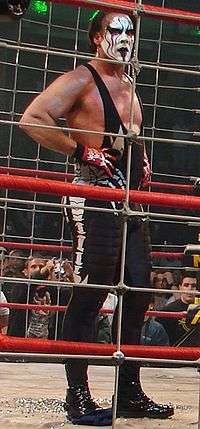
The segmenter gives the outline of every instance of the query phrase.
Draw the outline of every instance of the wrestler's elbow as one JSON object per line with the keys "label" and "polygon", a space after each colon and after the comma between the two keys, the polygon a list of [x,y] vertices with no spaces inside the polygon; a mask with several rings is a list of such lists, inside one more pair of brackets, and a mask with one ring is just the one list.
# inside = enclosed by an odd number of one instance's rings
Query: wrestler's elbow
{"label": "wrestler's elbow", "polygon": [[27,126],[30,124],[36,124],[42,122],[42,115],[40,114],[35,114],[35,112],[33,112],[28,108],[24,113],[21,118],[19,122],[19,127],[25,130],[26,131]]}
{"label": "wrestler's elbow", "polygon": [[19,127],[28,134],[31,135],[36,132],[37,132],[37,127],[39,127],[41,125],[49,125],[49,122],[48,115],[46,112],[42,112],[36,113],[35,108],[32,112],[32,110],[28,108],[24,113],[21,118],[19,122]]}

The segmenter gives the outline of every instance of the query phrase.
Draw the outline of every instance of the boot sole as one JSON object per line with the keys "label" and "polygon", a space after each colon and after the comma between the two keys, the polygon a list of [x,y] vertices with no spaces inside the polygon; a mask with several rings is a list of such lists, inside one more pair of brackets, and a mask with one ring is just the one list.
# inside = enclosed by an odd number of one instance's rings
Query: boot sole
{"label": "boot sole", "polygon": [[166,419],[173,416],[174,415],[174,411],[168,412],[167,414],[159,415],[152,415],[145,413],[141,413],[137,412],[133,413],[132,411],[132,413],[128,411],[123,411],[120,413],[121,412],[117,412],[117,418],[137,418],[143,418],[158,419]]}

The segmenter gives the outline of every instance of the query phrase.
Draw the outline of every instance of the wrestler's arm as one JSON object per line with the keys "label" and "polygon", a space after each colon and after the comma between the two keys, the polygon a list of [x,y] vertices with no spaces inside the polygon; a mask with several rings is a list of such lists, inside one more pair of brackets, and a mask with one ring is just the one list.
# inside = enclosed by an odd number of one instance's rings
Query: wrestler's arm
{"label": "wrestler's arm", "polygon": [[64,133],[61,129],[55,129],[26,126],[25,124],[28,123],[39,125],[53,126],[57,126],[57,120],[64,115],[67,116],[67,114],[72,108],[82,95],[91,78],[89,72],[84,67],[79,67],[71,72],[66,73],[57,79],[44,91],[38,96],[34,100],[28,107],[24,113],[20,121],[20,127],[39,144],[48,149],[65,154],[72,155],[76,149],[77,144],[73,139],[66,135]]}

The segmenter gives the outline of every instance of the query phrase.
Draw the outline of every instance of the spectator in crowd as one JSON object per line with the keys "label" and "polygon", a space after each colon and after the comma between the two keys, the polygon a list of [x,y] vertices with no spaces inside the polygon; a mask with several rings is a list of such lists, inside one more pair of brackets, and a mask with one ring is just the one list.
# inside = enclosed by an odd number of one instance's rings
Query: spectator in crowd
{"label": "spectator in crowd", "polygon": [[[62,282],[74,283],[74,276],[73,269],[69,261],[66,258],[62,263],[58,260],[54,260],[54,264],[55,264],[53,272],[51,278],[52,280],[59,281],[59,288],[50,288],[54,292],[51,295],[52,300],[52,304],[63,306],[66,306],[66,310],[71,297],[72,292],[72,288],[62,287]],[[49,322],[49,339],[62,339],[62,329],[64,314],[65,313],[60,311],[53,314]],[[56,294],[54,293],[56,289]]]}
{"label": "spectator in crowd", "polygon": [[111,326],[109,320],[108,315],[100,312],[97,317],[95,327],[96,333],[95,338],[96,336],[96,342],[101,343],[111,343],[112,341],[112,337]]}
{"label": "spectator in crowd", "polygon": [[[23,270],[19,274],[19,269],[17,263],[12,265],[13,276],[18,277],[24,278],[25,281],[28,278],[34,277],[35,273],[40,273],[41,269],[45,267],[47,261],[42,254],[36,254],[28,258],[24,264]],[[27,332],[29,317],[30,313],[28,311],[19,309],[12,309],[10,315],[8,331],[8,335],[13,336],[25,337]],[[20,283],[14,284],[13,283],[10,297],[12,302],[16,303],[20,303],[24,304],[33,302],[33,298],[35,294],[37,286],[35,285],[29,285],[24,282]],[[16,269],[16,274],[14,273]]]}
{"label": "spectator in crowd", "polygon": [[[16,249],[11,250],[7,256],[6,254],[3,261],[2,274],[5,277],[12,277],[23,278],[24,276],[24,272],[26,261],[27,260],[26,253],[22,250]],[[13,294],[13,283],[7,281],[3,283],[2,289],[8,301],[9,302],[13,302],[11,298]]]}
{"label": "spectator in crowd", "polygon": [[108,295],[103,305],[102,310],[107,310],[112,312],[110,313],[104,313],[100,312],[97,317],[96,322],[96,341],[102,343],[111,343],[112,341],[112,324],[113,316],[115,309],[117,305],[118,299],[116,295],[112,293],[108,293]]}
{"label": "spectator in crowd", "polygon": [[[160,317],[156,319],[156,320],[163,325],[168,335],[170,345],[176,346],[180,345],[189,346],[199,346],[200,342],[200,325],[196,325],[193,327],[189,326],[184,318],[170,318]],[[180,294],[180,298],[173,302],[167,305],[163,306],[162,311],[174,312],[178,312],[187,311],[189,304],[194,303],[195,299],[195,294],[191,293],[191,291],[197,291],[197,279],[194,273],[189,273],[185,272],[182,276],[179,286]]]}
{"label": "spectator in crowd", "polygon": [[[153,288],[160,289],[169,289],[173,288],[174,283],[172,274],[169,270],[164,272],[160,271],[158,272],[154,272],[154,274],[152,277]],[[170,296],[169,294],[165,293],[159,293],[159,292],[155,294],[155,303],[154,305],[156,310],[160,310],[167,302]]]}
{"label": "spectator in crowd", "polygon": [[[14,336],[25,337],[25,335],[43,338],[55,338],[55,331],[56,315],[51,312],[42,311],[38,310],[34,311],[21,310],[17,309],[12,309],[9,324],[8,334]],[[39,253],[33,253],[35,254],[27,259],[24,268],[19,277],[32,279],[56,281],[59,283],[68,279],[69,283],[73,281],[73,271],[68,261],[66,259],[62,264],[54,258],[47,259],[46,256]],[[25,283],[19,283],[12,286],[11,302],[47,305],[54,304],[67,305],[70,297],[70,293],[68,288],[60,287],[58,296],[58,286],[45,286],[33,284],[29,286]],[[58,338],[61,338],[61,329],[63,313],[58,313],[57,330]],[[39,330],[41,331],[39,335]]]}
{"label": "spectator in crowd", "polygon": [[[4,307],[0,307],[0,334],[6,334],[7,332],[9,317],[9,309]],[[0,303],[7,303],[7,300],[3,292],[0,289]]]}
{"label": "spectator in crowd", "polygon": [[49,325],[50,311],[46,310],[45,311],[45,306],[51,305],[51,300],[50,295],[46,287],[41,285],[36,288],[35,294],[33,298],[33,304],[43,306],[43,308],[31,310],[30,312],[29,323],[27,334],[27,337],[48,339],[49,334]]}
{"label": "spectator in crowd", "polygon": [[[155,317],[147,316],[146,316],[144,320],[144,323],[141,334],[140,344],[145,345],[161,345],[159,346],[169,345],[169,337],[162,324],[155,320]],[[148,311],[155,310],[154,304],[153,302],[149,304],[149,306]]]}

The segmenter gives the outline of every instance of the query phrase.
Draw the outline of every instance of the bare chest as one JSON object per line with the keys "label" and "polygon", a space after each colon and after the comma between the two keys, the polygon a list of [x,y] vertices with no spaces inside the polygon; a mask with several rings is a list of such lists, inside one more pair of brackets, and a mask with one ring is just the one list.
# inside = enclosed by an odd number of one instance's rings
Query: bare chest
{"label": "bare chest", "polygon": [[[109,95],[104,94],[104,96],[101,95],[96,85],[93,85],[89,92],[88,91],[83,100],[83,104],[84,110],[89,109],[97,118],[97,114],[102,127],[104,125],[105,119],[105,114],[112,115],[114,110],[116,110],[122,122],[126,128],[129,128],[131,110],[132,96],[131,88],[123,84],[111,84],[107,83],[106,87],[107,85]],[[139,103],[137,99],[136,95],[134,95],[134,108],[132,113],[133,115],[134,123],[140,126],[141,124],[141,111]]]}
{"label": "bare chest", "polygon": [[[132,89],[130,84],[117,82],[114,80],[104,80],[105,83],[108,90],[109,96],[105,95],[102,97],[99,90],[93,81],[84,92],[81,98],[78,102],[69,116],[68,121],[70,125],[75,128],[99,131],[105,131],[105,125],[111,121],[112,117],[115,113],[115,117],[119,119],[119,128],[120,126],[120,121],[126,129],[129,129],[131,113],[132,97]],[[136,94],[134,94],[132,111],[134,128],[139,134],[142,120],[142,115],[140,105]]]}

